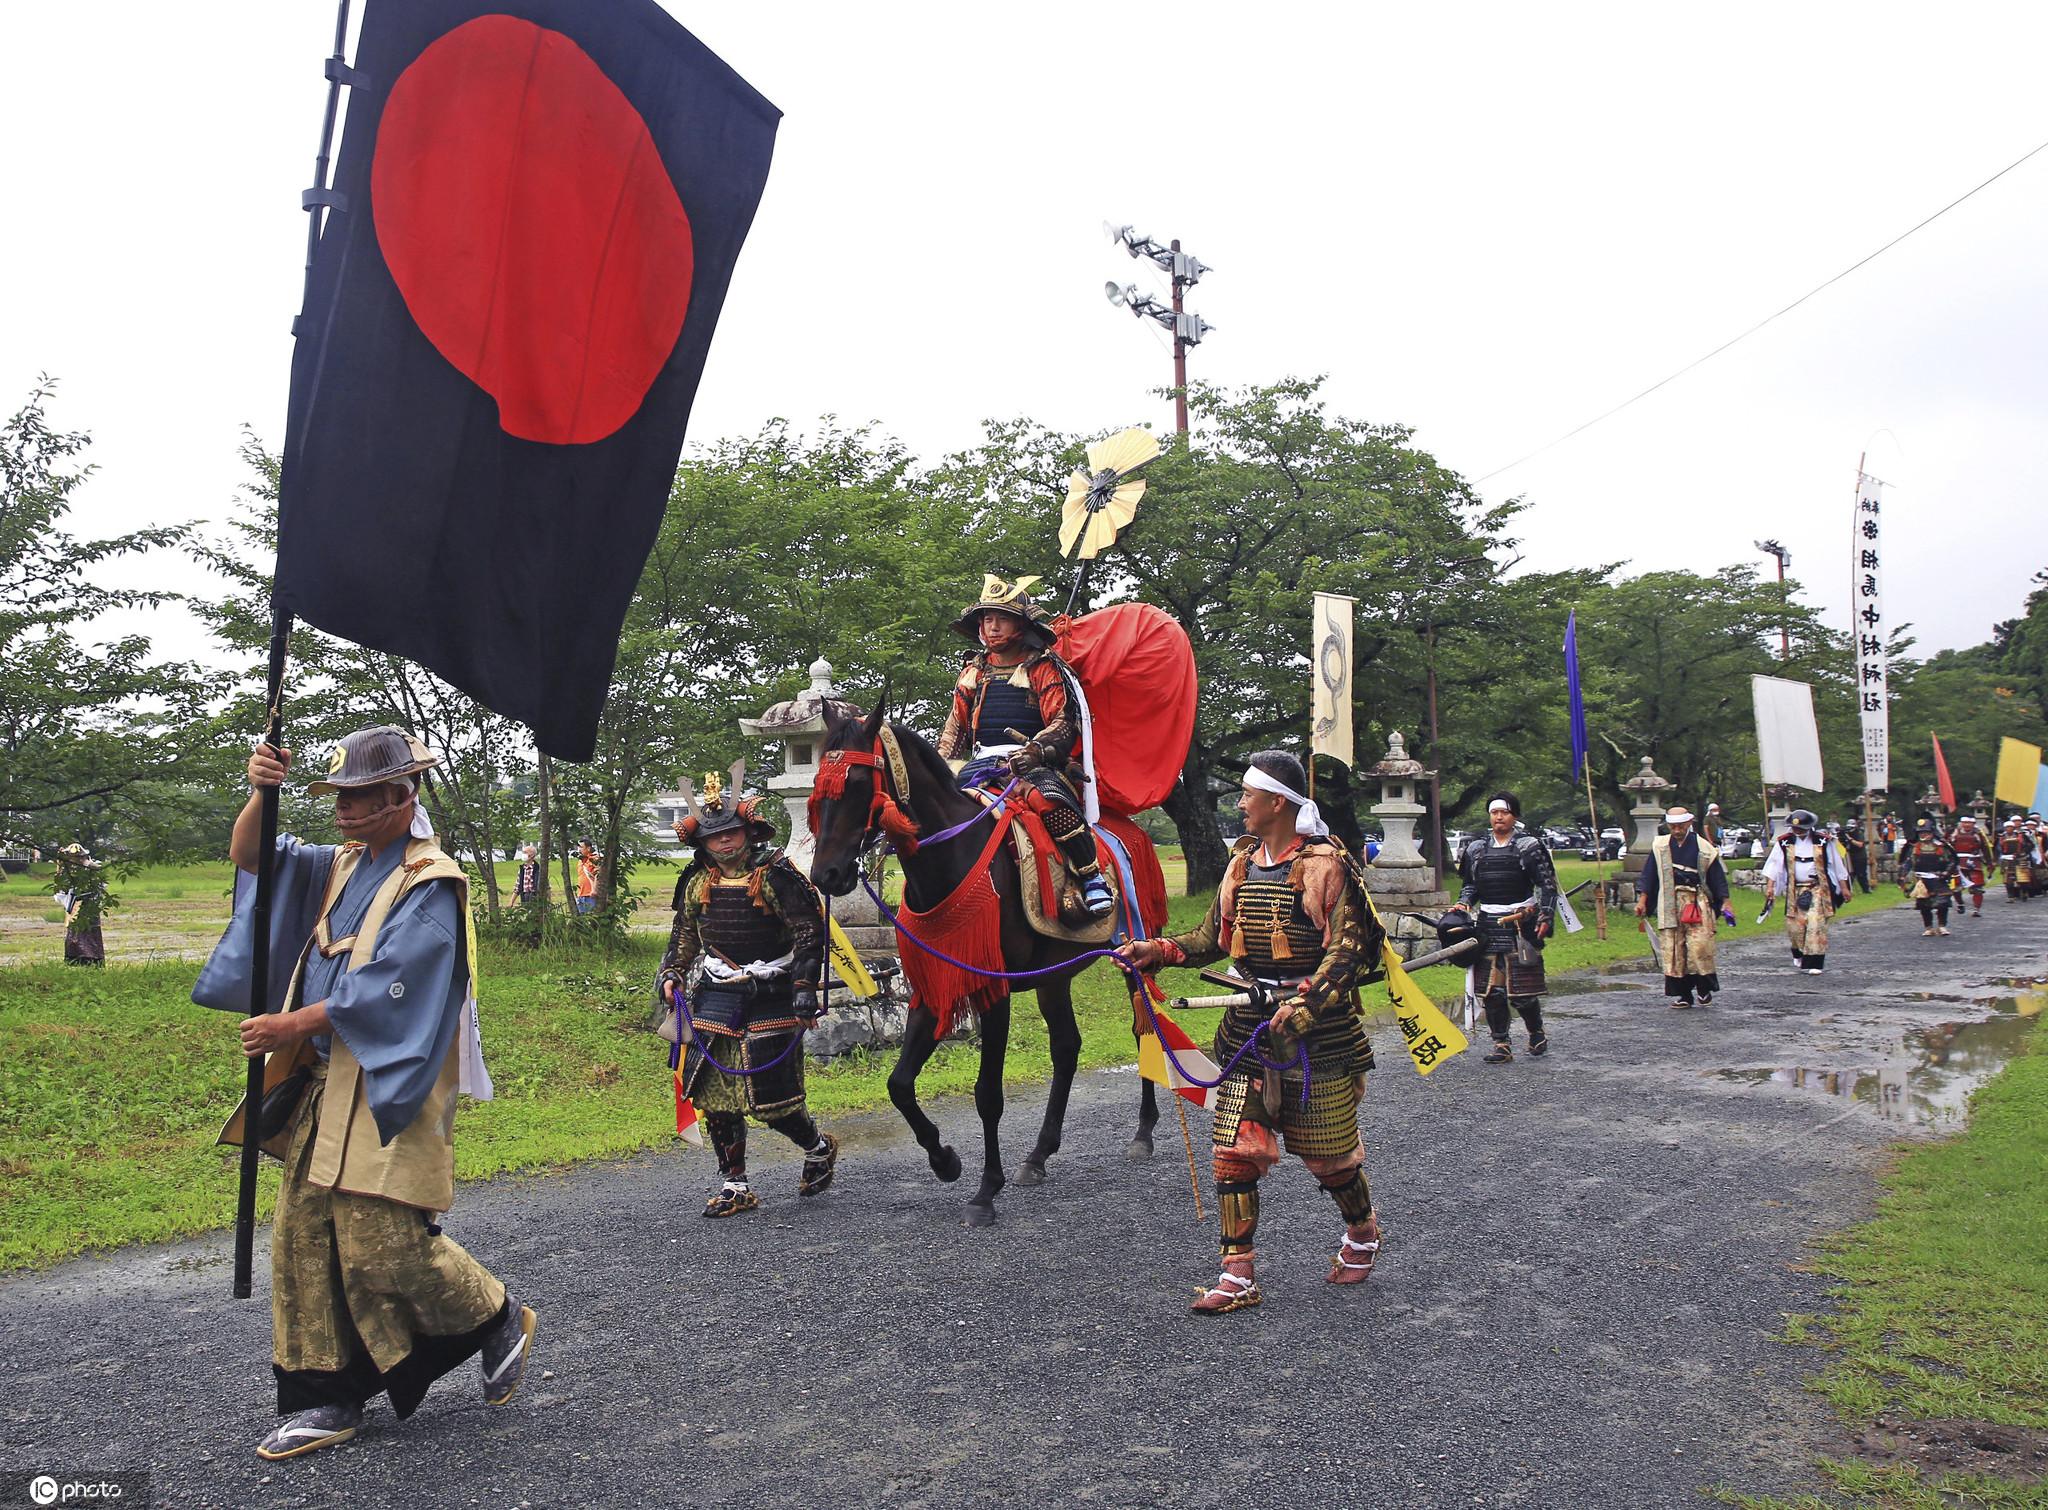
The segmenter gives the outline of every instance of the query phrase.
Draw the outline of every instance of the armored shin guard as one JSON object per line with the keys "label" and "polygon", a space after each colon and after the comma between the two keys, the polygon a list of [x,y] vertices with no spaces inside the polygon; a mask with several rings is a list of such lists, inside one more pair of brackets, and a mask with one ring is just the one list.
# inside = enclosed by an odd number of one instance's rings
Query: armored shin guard
{"label": "armored shin guard", "polygon": [[1496,988],[1487,992],[1482,999],[1483,1006],[1490,1035],[1497,1041],[1506,1041],[1509,1036],[1512,1019],[1509,997],[1504,989]]}
{"label": "armored shin guard", "polygon": [[1094,838],[1083,819],[1072,808],[1054,805],[1045,814],[1046,826],[1075,874],[1084,877],[1097,873],[1098,865]]}
{"label": "armored shin guard", "polygon": [[710,1112],[703,1118],[721,1173],[728,1180],[744,1181],[746,1177],[746,1152],[747,1130],[745,1118],[742,1114],[726,1112]]}
{"label": "armored shin guard", "polygon": [[1546,1036],[1542,1018],[1541,998],[1533,996],[1511,997],[1512,1005],[1524,1024],[1531,1042],[1540,1041]]}
{"label": "armored shin guard", "polygon": [[1224,1181],[1216,1185],[1221,1221],[1220,1249],[1223,1259],[1248,1258],[1253,1252],[1259,1209],[1258,1184],[1253,1181]]}
{"label": "armored shin guard", "polygon": [[816,1147],[820,1141],[818,1130],[814,1121],[805,1111],[794,1111],[767,1123],[769,1127],[786,1137],[800,1149],[807,1152]]}
{"label": "armored shin guard", "polygon": [[1340,1183],[1323,1185],[1335,1201],[1348,1226],[1355,1226],[1366,1221],[1372,1212],[1371,1200],[1368,1183],[1362,1169],[1353,1169]]}

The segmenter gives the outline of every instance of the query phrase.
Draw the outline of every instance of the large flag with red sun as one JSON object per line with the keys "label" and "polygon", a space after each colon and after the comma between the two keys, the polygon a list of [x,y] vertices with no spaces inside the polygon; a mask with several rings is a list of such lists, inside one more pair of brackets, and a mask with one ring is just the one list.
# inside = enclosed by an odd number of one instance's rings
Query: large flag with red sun
{"label": "large flag with red sun", "polygon": [[650,0],[375,0],[365,10],[335,188],[296,345],[283,464],[276,594],[279,605],[327,632],[418,661],[498,712],[530,725],[542,750],[573,761],[590,758],[627,604],[660,525],[714,326],[766,180],[779,112]]}

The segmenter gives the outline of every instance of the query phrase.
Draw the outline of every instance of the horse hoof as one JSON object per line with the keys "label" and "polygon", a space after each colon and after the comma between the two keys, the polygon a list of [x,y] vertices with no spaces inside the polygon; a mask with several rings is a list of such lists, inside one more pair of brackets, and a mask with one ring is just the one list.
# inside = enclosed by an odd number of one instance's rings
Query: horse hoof
{"label": "horse hoof", "polygon": [[1138,1136],[1133,1138],[1126,1151],[1126,1159],[1131,1162],[1143,1162],[1151,1160],[1154,1154],[1153,1142],[1149,1136]]}
{"label": "horse hoof", "polygon": [[1043,1165],[1026,1160],[1020,1167],[1016,1176],[1015,1183],[1021,1187],[1036,1187],[1045,1183],[1047,1176]]}
{"label": "horse hoof", "polygon": [[969,1204],[962,1225],[968,1228],[985,1228],[994,1225],[997,1216],[992,1203],[986,1206]]}
{"label": "horse hoof", "polygon": [[956,1182],[961,1176],[963,1168],[961,1159],[951,1146],[943,1146],[929,1156],[930,1167],[939,1180],[948,1183]]}

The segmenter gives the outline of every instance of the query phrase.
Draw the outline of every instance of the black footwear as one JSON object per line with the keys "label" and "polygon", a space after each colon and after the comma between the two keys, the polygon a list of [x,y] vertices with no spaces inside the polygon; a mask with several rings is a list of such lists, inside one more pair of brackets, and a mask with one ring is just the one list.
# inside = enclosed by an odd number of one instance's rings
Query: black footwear
{"label": "black footwear", "polygon": [[356,1435],[362,1419],[361,1407],[353,1404],[330,1404],[299,1411],[283,1417],[255,1450],[266,1460],[282,1460],[347,1441]]}
{"label": "black footwear", "polygon": [[537,1326],[537,1313],[513,1299],[508,1290],[505,1317],[485,1341],[480,1357],[483,1396],[487,1404],[495,1406],[507,1404],[517,1391],[530,1355],[532,1338]]}
{"label": "black footwear", "polygon": [[755,1210],[759,1208],[759,1198],[748,1185],[728,1183],[711,1197],[702,1213],[705,1218],[720,1219]]}
{"label": "black footwear", "polygon": [[822,1134],[823,1151],[807,1152],[804,1157],[799,1186],[799,1196],[808,1197],[821,1193],[831,1184],[839,1151],[839,1143],[834,1135]]}
{"label": "black footwear", "polygon": [[1482,1063],[1497,1064],[1511,1062],[1513,1058],[1511,1047],[1507,1040],[1495,1040],[1489,1053],[1483,1057]]}
{"label": "black footwear", "polygon": [[1548,1045],[1548,1032],[1531,1036],[1528,1042],[1527,1051],[1531,1057],[1541,1057],[1547,1053]]}
{"label": "black footwear", "polygon": [[1697,1006],[1704,1007],[1710,1006],[1713,998],[1713,993],[1703,990],[1698,993],[1697,1000]]}

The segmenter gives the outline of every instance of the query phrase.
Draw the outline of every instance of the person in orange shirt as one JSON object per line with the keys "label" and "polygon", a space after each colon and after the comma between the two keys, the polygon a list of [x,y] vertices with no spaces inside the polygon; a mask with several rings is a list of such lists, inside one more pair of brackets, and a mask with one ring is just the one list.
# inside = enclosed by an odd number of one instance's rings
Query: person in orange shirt
{"label": "person in orange shirt", "polygon": [[578,913],[593,912],[597,906],[598,860],[592,844],[587,839],[580,842],[578,861],[578,887],[576,905]]}

